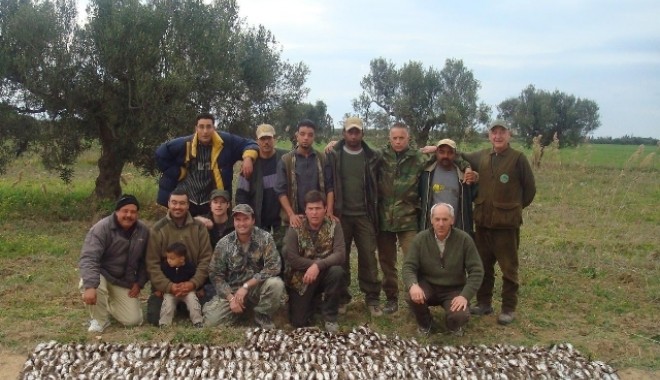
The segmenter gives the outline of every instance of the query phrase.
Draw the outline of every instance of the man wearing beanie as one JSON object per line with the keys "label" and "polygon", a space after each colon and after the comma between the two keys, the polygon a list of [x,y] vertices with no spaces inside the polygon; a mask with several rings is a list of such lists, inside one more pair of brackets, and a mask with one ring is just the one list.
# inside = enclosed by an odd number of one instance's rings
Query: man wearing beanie
{"label": "man wearing beanie", "polygon": [[110,315],[124,326],[134,326],[142,323],[143,318],[139,295],[141,289],[147,281],[145,254],[150,230],[144,223],[138,220],[139,202],[134,196],[125,194],[116,203],[114,213],[97,222],[88,232],[84,241],[79,262],[79,269],[81,277],[80,286],[83,302],[87,305],[91,318],[88,331],[92,333],[102,333],[105,328],[110,325]]}

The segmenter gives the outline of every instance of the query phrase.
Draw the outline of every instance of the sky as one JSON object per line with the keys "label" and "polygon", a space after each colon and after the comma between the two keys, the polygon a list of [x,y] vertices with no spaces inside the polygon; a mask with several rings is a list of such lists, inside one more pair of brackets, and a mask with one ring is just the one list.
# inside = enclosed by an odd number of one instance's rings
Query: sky
{"label": "sky", "polygon": [[660,138],[660,0],[598,1],[578,0],[530,1],[506,0],[502,1],[386,0],[238,0],[239,14],[250,25],[262,25],[273,32],[285,60],[305,63],[311,71],[307,82],[310,92],[307,101],[323,100],[328,106],[328,112],[336,122],[346,113],[353,113],[351,101],[361,94],[360,80],[368,73],[370,60],[380,57],[390,60],[400,67],[408,61],[418,61],[441,70],[446,59],[460,59],[480,82],[479,99],[492,107],[496,117],[497,104],[510,97],[516,97],[530,84],[541,90],[558,91],[595,101],[599,105],[601,125],[592,135],[617,137],[625,135]]}
{"label": "sky", "polygon": [[[442,70],[447,59],[460,59],[480,83],[479,100],[491,106],[496,117],[497,105],[505,99],[516,97],[530,84],[541,90],[559,91],[596,102],[599,107],[601,126],[592,135],[617,137],[625,135],[660,138],[660,1],[656,0],[536,0],[463,1],[431,0],[238,0],[240,17],[250,26],[262,25],[273,32],[283,59],[293,62],[304,62],[310,70],[306,86],[311,90],[306,102],[324,101],[333,120],[340,121],[346,113],[354,113],[350,102],[362,92],[359,82],[368,72],[371,59],[382,57],[393,62],[399,67],[411,60]],[[82,11],[88,1],[78,1]]]}

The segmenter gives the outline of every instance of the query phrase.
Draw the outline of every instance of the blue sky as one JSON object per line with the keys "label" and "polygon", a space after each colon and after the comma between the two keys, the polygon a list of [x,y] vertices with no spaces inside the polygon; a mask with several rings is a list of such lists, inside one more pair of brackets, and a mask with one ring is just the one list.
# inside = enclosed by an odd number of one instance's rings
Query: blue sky
{"label": "blue sky", "polygon": [[330,115],[337,121],[347,112],[352,112],[351,101],[362,92],[358,82],[368,73],[370,60],[381,56],[400,65],[411,60],[442,69],[447,58],[461,59],[481,83],[480,99],[495,108],[502,100],[518,95],[529,84],[548,91],[556,90],[598,102],[602,125],[594,136],[615,136],[629,135],[660,138],[660,2],[639,0],[619,1],[475,1],[464,2],[436,0],[382,1],[360,0],[239,0],[240,14],[249,25],[262,24],[273,32],[281,47],[284,59],[306,62],[311,71],[307,84],[311,90],[308,101],[324,100],[328,106]]}
{"label": "blue sky", "polygon": [[[481,83],[479,98],[496,110],[496,105],[507,98],[518,96],[529,84],[547,91],[557,90],[596,101],[600,108],[601,127],[595,131],[594,136],[618,136],[629,135],[660,138],[660,0],[566,0],[542,1],[514,0],[485,1],[407,0],[237,0],[242,18],[250,25],[263,25],[274,33],[284,59],[294,62],[302,61],[311,69],[307,84],[311,91],[307,101],[324,100],[334,121],[340,121],[345,113],[352,113],[351,100],[361,93],[359,82],[368,73],[370,60],[381,56],[400,65],[413,60],[441,70],[447,58],[461,59]],[[79,1],[82,12],[88,1]]]}

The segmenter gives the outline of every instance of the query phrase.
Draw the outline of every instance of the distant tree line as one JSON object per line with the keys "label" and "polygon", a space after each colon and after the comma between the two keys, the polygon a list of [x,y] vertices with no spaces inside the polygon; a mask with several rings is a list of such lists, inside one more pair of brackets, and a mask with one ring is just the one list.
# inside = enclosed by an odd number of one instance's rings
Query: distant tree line
{"label": "distant tree line", "polygon": [[632,145],[657,145],[660,141],[659,139],[648,137],[639,137],[624,135],[625,136],[615,138],[611,137],[593,137],[589,139],[589,142],[593,144],[609,144]]}

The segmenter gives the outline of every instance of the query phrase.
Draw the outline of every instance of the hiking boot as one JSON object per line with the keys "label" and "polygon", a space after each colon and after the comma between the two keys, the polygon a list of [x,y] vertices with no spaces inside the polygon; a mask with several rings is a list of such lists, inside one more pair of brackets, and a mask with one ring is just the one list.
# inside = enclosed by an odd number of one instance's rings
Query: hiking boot
{"label": "hiking boot", "polygon": [[473,307],[470,307],[470,313],[474,315],[480,315],[478,316],[485,315],[489,315],[493,313],[493,309],[491,305],[484,304],[480,304]]}
{"label": "hiking boot", "polygon": [[423,337],[427,337],[430,335],[431,331],[431,325],[427,326],[429,327],[419,326],[418,325],[417,332],[418,336]]}
{"label": "hiking boot", "polygon": [[102,326],[97,319],[93,319],[90,321],[90,325],[88,329],[88,332],[93,333],[102,333],[110,324],[110,320],[106,321]]}
{"label": "hiking boot", "polygon": [[340,304],[338,308],[338,314],[343,315],[344,315],[348,312],[347,311],[348,304]]}
{"label": "hiking boot", "polygon": [[385,305],[383,309],[383,312],[386,314],[392,314],[398,311],[398,300],[388,300]]}
{"label": "hiking boot", "polygon": [[369,313],[372,317],[379,317],[383,315],[383,313],[379,305],[368,305],[368,309]]}
{"label": "hiking boot", "polygon": [[199,329],[204,328],[204,324],[201,322],[197,322],[199,323],[194,323],[193,325],[194,327]]}
{"label": "hiking boot", "polygon": [[270,330],[275,328],[275,325],[270,316],[265,314],[255,312],[254,317],[256,324],[265,330]]}
{"label": "hiking boot", "polygon": [[463,327],[459,327],[458,329],[454,330],[449,330],[448,333],[455,337],[460,337],[464,336],[464,331]]}
{"label": "hiking boot", "polygon": [[507,325],[513,322],[515,318],[515,312],[511,311],[509,312],[503,312],[498,316],[497,320],[500,325]]}
{"label": "hiking boot", "polygon": [[337,333],[339,330],[339,326],[337,322],[333,322],[327,321],[325,323],[325,328],[327,332],[332,333]]}

